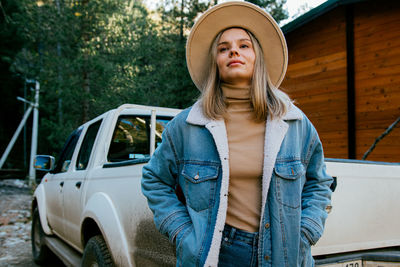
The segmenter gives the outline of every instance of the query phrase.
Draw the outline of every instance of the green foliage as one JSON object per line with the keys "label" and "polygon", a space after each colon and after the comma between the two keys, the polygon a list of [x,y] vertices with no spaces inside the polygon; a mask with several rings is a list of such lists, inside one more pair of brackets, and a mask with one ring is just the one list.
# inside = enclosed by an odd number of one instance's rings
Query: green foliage
{"label": "green foliage", "polygon": [[[16,96],[23,96],[23,84],[20,77],[11,73],[9,69],[15,57],[15,55],[21,48],[23,44],[22,40],[18,33],[18,26],[13,22],[11,14],[19,13],[20,10],[16,1],[10,0],[6,1],[2,0],[0,2],[0,92],[1,96],[0,101],[0,153],[4,152],[22,117],[23,107],[22,103],[16,100]],[[3,168],[14,168],[16,162],[17,163],[23,161],[23,144],[21,138],[16,144],[18,147],[11,151],[11,153]],[[10,119],[10,113],[15,114],[15,119]]]}
{"label": "green foliage", "polygon": [[[12,60],[12,71],[24,77],[37,79],[41,83],[40,112],[39,153],[50,153],[60,150],[66,138],[72,130],[81,124],[110,109],[114,108],[124,103],[131,103],[182,108],[190,106],[200,94],[191,81],[185,62],[185,46],[187,35],[197,16],[217,1],[164,0],[157,11],[150,11],[138,0],[44,0],[40,1],[22,0],[14,0],[20,10],[10,16],[13,24],[24,41],[24,46]],[[262,1],[272,5],[276,1]]]}
{"label": "green foliage", "polygon": [[283,6],[286,2],[286,0],[246,0],[246,1],[257,5],[265,9],[278,23],[283,20],[288,18],[288,14],[287,10],[285,10]]}

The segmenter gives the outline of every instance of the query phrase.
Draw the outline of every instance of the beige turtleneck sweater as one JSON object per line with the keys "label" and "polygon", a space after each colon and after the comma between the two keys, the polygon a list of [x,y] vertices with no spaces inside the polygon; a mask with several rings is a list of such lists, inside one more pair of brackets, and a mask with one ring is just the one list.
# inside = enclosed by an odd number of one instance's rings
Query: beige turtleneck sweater
{"label": "beige turtleneck sweater", "polygon": [[250,95],[249,88],[237,87],[223,83],[221,86],[227,106],[227,116],[225,120],[228,138],[230,175],[227,216],[226,223],[236,228],[250,232],[258,232],[261,210],[262,172],[263,168],[265,128],[265,122],[255,122],[253,115],[253,109],[250,100]]}

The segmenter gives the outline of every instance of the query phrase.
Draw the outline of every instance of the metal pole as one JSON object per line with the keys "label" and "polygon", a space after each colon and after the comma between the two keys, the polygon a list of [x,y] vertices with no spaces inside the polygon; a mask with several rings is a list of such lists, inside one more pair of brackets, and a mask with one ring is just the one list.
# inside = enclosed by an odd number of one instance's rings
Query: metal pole
{"label": "metal pole", "polygon": [[11,150],[17,138],[26,122],[26,121],[30,114],[32,110],[32,106],[30,106],[25,113],[23,118],[20,123],[15,133],[2,156],[0,162],[0,170],[3,166],[3,165],[7,158],[9,153]]}
{"label": "metal pole", "polygon": [[152,109],[154,110],[151,110],[151,120],[150,137],[150,156],[152,156],[155,150],[155,142],[156,124],[156,110]]}
{"label": "metal pole", "polygon": [[[23,130],[23,153],[24,157],[23,158],[24,162],[23,167],[24,170],[27,170],[27,129],[26,125],[24,125]],[[26,76],[24,76],[24,99],[27,99],[27,87]],[[24,113],[26,112],[27,108],[28,107],[26,102],[24,102]]]}
{"label": "metal pole", "polygon": [[39,109],[38,111],[39,105],[39,95],[40,85],[38,81],[36,81],[35,92],[35,100],[33,118],[33,122],[32,133],[30,162],[29,175],[29,184],[31,185],[35,183],[36,175],[36,173],[34,167],[34,162],[36,155],[37,151],[38,131],[38,127]]}

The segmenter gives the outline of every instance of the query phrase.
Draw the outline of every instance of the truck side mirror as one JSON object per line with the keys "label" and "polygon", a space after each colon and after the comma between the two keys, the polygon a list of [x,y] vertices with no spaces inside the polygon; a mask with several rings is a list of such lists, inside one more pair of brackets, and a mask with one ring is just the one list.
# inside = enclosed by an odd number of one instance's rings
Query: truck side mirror
{"label": "truck side mirror", "polygon": [[51,156],[45,155],[38,155],[35,157],[34,168],[38,170],[43,171],[49,172],[53,170],[55,166],[55,158]]}

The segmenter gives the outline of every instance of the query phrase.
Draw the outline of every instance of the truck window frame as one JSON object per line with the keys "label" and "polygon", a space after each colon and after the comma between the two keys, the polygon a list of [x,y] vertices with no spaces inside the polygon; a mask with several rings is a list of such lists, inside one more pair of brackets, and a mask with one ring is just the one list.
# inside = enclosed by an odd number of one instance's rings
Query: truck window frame
{"label": "truck window frame", "polygon": [[79,128],[73,131],[68,138],[63,147],[57,159],[54,170],[51,171],[52,174],[62,173],[62,169],[63,163],[67,160],[71,160],[77,145],[80,136],[82,132],[83,127],[79,127]]}
{"label": "truck window frame", "polygon": [[[101,126],[103,119],[100,119],[95,122],[91,123],[87,128],[85,135],[79,149],[79,152],[76,161],[75,166],[75,170],[77,171],[86,170],[91,158],[91,154]],[[84,157],[84,161],[81,166],[81,157]]]}
{"label": "truck window frame", "polygon": [[[119,116],[115,125],[113,132],[112,137],[107,153],[107,162],[102,166],[105,168],[124,166],[128,165],[144,163],[148,162],[150,158],[150,144],[151,132],[150,134],[151,129],[150,125],[151,121],[151,115],[140,115],[128,114],[124,114]],[[141,119],[145,121],[145,137],[146,135],[145,142],[146,142],[144,146],[146,148],[145,153],[132,153],[132,155],[139,155],[141,158],[123,159],[117,160],[117,159],[110,157],[110,152],[114,144],[113,140],[115,140],[118,128],[122,120],[127,118],[131,119],[133,118],[137,118]],[[163,130],[166,128],[168,124],[174,117],[172,116],[156,116],[156,125],[161,125],[165,128],[161,129]],[[156,148],[161,142],[161,137],[162,132],[157,136],[156,134]]]}

